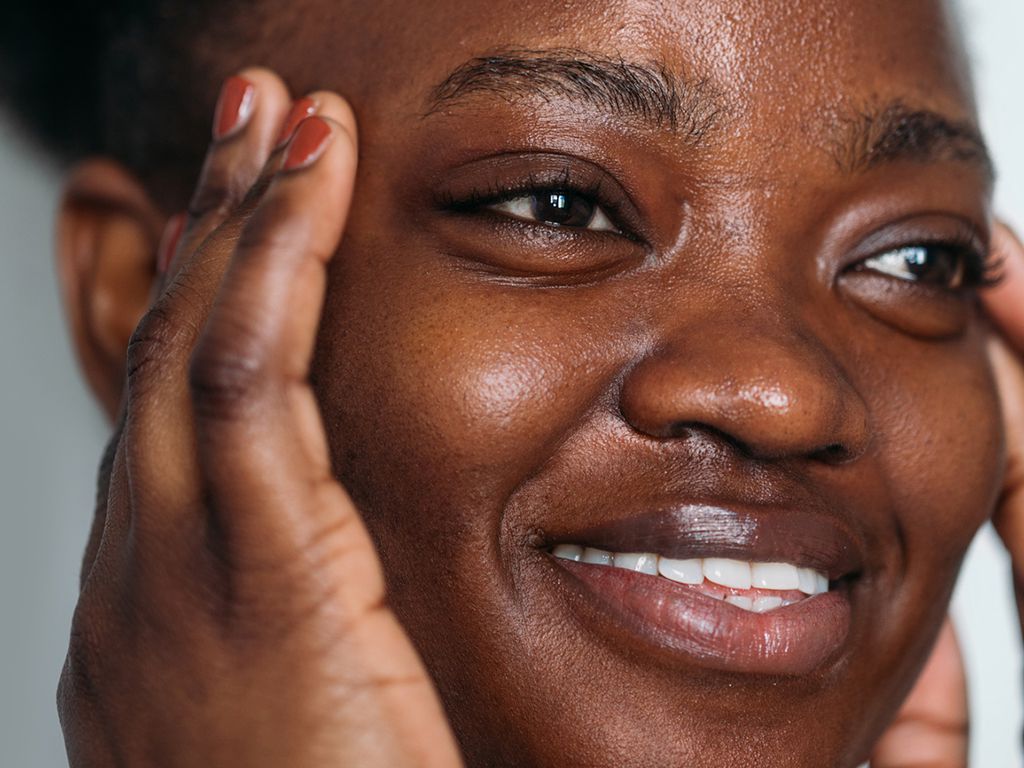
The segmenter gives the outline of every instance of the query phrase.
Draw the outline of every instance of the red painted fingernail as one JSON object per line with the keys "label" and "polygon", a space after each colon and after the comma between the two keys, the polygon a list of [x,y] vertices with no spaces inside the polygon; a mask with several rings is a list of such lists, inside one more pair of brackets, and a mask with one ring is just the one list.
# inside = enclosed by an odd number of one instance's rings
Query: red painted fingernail
{"label": "red painted fingernail", "polygon": [[215,111],[213,127],[213,139],[218,140],[223,139],[240,129],[246,122],[252,113],[255,91],[255,85],[250,81],[239,76],[232,76],[225,81],[220,93]]}
{"label": "red painted fingernail", "polygon": [[297,127],[304,119],[316,113],[317,106],[316,102],[310,98],[304,97],[295,101],[283,123],[274,148],[279,149],[291,138]]}
{"label": "red painted fingernail", "polygon": [[158,246],[156,267],[158,274],[165,274],[172,261],[185,226],[186,214],[182,212],[171,217],[166,224]]}
{"label": "red painted fingernail", "polygon": [[315,116],[304,119],[295,131],[287,149],[282,168],[283,171],[291,171],[304,168],[316,161],[327,146],[332,135],[330,127],[324,119]]}

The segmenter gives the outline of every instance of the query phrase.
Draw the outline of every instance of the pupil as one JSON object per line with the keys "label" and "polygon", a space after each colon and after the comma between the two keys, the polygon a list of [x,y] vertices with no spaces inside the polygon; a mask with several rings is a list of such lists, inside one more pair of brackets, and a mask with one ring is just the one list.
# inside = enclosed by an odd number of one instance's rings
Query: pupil
{"label": "pupil", "polygon": [[589,224],[594,215],[594,204],[582,197],[571,192],[557,191],[534,194],[533,199],[533,214],[537,220],[551,224],[583,228]]}
{"label": "pupil", "polygon": [[905,249],[904,258],[910,272],[920,280],[952,287],[958,281],[961,263],[959,257],[949,249],[935,246]]}

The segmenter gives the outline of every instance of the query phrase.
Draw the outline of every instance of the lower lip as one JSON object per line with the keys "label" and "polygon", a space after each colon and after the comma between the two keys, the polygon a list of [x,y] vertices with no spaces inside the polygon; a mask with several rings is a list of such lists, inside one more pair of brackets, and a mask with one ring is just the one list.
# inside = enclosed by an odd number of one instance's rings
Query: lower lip
{"label": "lower lip", "polygon": [[798,676],[813,673],[839,655],[850,631],[851,605],[846,589],[836,589],[766,613],[749,612],[664,578],[607,566],[601,566],[551,558],[568,577],[566,585],[584,599],[570,601],[590,623],[596,622],[599,630],[617,629],[654,651],[684,657],[700,666],[737,673]]}

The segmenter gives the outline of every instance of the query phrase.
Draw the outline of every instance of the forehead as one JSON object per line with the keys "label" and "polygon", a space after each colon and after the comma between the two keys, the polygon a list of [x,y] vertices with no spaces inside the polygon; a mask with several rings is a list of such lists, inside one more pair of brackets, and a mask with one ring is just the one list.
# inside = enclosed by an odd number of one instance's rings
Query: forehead
{"label": "forehead", "polygon": [[[631,96],[613,88],[605,104],[579,98],[581,89],[596,89],[570,70],[551,75],[534,67],[529,76],[500,66],[485,75],[486,87],[459,90],[459,77],[482,61],[520,51],[543,59],[602,61],[613,69],[619,63],[656,87],[669,80],[668,98],[677,98],[683,138],[675,141],[660,125],[630,146],[652,148],[652,162],[685,160],[688,171],[723,190],[741,180],[763,190],[791,185],[795,173],[809,183],[812,178],[831,180],[838,155],[841,165],[854,168],[875,146],[884,147],[883,159],[969,160],[984,179],[992,172],[977,131],[973,96],[955,18],[943,0],[381,0],[377,5],[346,3],[342,13],[336,0],[305,0],[306,8],[297,7],[297,33],[283,38],[296,89],[332,87],[353,100],[363,131],[363,150],[375,160],[417,141],[423,150],[458,133],[460,143],[472,136],[504,134],[512,144],[533,132],[569,151],[582,133],[620,135],[628,128],[619,109]],[[687,145],[685,129],[714,128],[699,147]],[[424,115],[441,113],[450,120],[423,120]],[[470,96],[438,104],[438,96]]]}
{"label": "forehead", "polygon": [[395,103],[411,103],[467,59],[505,48],[576,48],[633,62],[656,63],[685,80],[705,82],[722,94],[734,111],[755,119],[805,116],[809,110],[826,111],[848,101],[904,99],[960,118],[973,115],[973,99],[955,20],[942,0],[788,0],[569,0],[557,4],[538,0],[503,0],[467,3],[462,0],[433,0],[429,3],[387,0],[349,13],[305,13],[303,42],[319,39],[317,63],[338,65],[333,71],[357,76],[343,76],[348,93],[363,86],[362,101],[382,99]]}

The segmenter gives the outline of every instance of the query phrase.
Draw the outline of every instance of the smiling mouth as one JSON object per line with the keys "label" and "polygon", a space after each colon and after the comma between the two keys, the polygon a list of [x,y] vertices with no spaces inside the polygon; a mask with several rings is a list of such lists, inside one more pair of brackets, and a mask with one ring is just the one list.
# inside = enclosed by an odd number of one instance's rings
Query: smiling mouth
{"label": "smiling mouth", "polygon": [[662,578],[677,584],[687,585],[704,595],[753,613],[764,613],[793,605],[814,595],[827,593],[829,589],[828,577],[820,571],[782,562],[750,562],[726,558],[706,558],[674,559],[651,553],[617,553],[582,545],[560,544],[552,548],[552,556],[564,560],[620,569]]}
{"label": "smiling mouth", "polygon": [[541,548],[557,578],[552,582],[565,598],[568,610],[582,625],[630,654],[651,653],[674,662],[737,673],[792,676],[821,671],[849,651],[853,609],[863,563],[863,543],[858,535],[838,518],[826,512],[692,505],[613,521],[588,530],[559,532]]}

